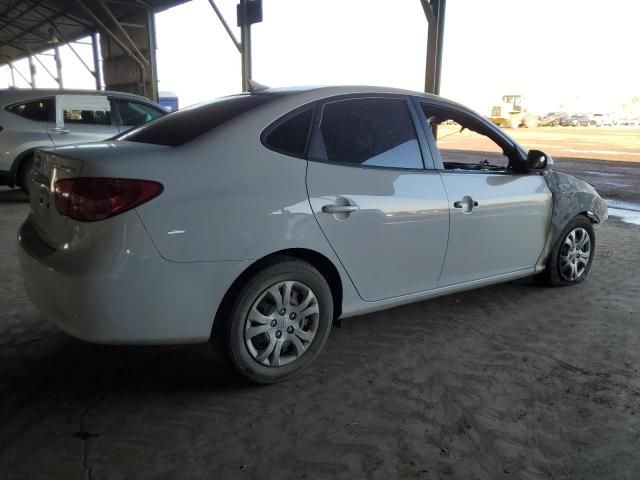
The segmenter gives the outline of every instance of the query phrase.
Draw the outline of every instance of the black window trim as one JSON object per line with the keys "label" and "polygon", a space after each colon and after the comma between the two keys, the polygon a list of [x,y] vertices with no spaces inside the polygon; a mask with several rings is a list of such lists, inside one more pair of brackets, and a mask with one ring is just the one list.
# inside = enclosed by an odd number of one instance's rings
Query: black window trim
{"label": "black window trim", "polygon": [[[437,173],[432,158],[425,139],[422,133],[422,128],[409,95],[394,93],[365,92],[361,93],[342,94],[325,98],[317,102],[316,109],[310,136],[307,155],[307,160],[313,162],[346,167],[375,170],[399,171],[429,173]],[[383,98],[401,100],[405,101],[408,112],[413,123],[415,135],[418,142],[421,158],[422,168],[411,168],[384,166],[365,165],[346,162],[338,162],[312,155],[315,143],[322,142],[320,126],[324,106],[337,101],[353,99],[365,99],[368,98]]]}
{"label": "black window trim", "polygon": [[417,114],[420,119],[421,129],[427,140],[428,145],[435,163],[435,168],[439,173],[456,174],[469,174],[476,175],[480,174],[505,175],[538,175],[539,173],[534,171],[525,173],[516,172],[508,165],[507,170],[449,170],[445,169],[443,160],[434,137],[428,124],[427,118],[422,109],[422,104],[429,105],[439,108],[447,109],[469,118],[492,132],[499,142],[490,137],[487,137],[493,141],[500,147],[504,149],[510,149],[516,155],[521,153],[526,154],[526,150],[508,137],[498,128],[470,110],[460,106],[434,99],[416,96],[411,96]]}
{"label": "black window trim", "polygon": [[42,96],[34,98],[24,99],[20,101],[5,106],[4,109],[8,112],[20,118],[31,121],[37,123],[43,123],[39,120],[34,120],[11,111],[11,108],[24,104],[40,100],[48,100],[50,99],[54,101],[53,117],[49,118],[46,122],[47,123],[55,120],[55,95],[50,95],[46,96]]}
{"label": "black window trim", "polygon": [[[318,101],[313,101],[296,108],[282,115],[263,129],[260,135],[260,141],[263,146],[270,150],[287,156],[307,160],[313,130],[318,107]],[[307,133],[304,150],[302,154],[295,154],[269,145],[266,140],[267,136],[281,125],[293,117],[311,108],[312,113]]]}

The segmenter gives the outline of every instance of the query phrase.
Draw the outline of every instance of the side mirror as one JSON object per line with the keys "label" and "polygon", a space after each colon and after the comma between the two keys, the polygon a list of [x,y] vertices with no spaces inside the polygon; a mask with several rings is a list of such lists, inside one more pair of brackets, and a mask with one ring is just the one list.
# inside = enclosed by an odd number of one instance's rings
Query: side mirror
{"label": "side mirror", "polygon": [[539,150],[535,150],[531,149],[533,150],[529,150],[526,161],[527,169],[530,170],[547,170],[553,165],[553,161],[551,157],[547,154]]}

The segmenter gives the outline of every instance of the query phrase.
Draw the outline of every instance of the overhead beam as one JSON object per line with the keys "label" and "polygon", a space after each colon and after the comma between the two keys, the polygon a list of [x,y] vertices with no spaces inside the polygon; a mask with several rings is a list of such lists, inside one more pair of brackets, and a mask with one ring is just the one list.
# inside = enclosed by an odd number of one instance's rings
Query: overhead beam
{"label": "overhead beam", "polygon": [[239,53],[242,53],[242,47],[241,43],[237,39],[225,19],[221,12],[213,0],[208,0],[213,9],[226,31],[229,37],[235,46]]}
{"label": "overhead beam", "polygon": [[120,38],[102,23],[98,17],[80,0],[76,0],[76,2],[87,14],[93,21],[98,29],[116,43],[139,67],[141,75],[141,82],[139,90],[142,95],[145,95],[146,87],[146,66],[127,46]]}
{"label": "overhead beam", "polygon": [[98,0],[103,9],[107,14],[111,21],[116,27],[118,31],[124,39],[128,44],[132,52],[136,54],[139,60],[147,67],[149,63],[142,53],[140,51],[134,42],[118,20],[103,0]]}

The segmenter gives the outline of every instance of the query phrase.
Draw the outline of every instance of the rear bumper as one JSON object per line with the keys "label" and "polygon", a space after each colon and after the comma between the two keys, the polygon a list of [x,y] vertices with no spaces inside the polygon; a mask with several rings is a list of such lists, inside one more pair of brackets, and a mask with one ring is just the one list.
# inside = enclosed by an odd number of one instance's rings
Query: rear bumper
{"label": "rear bumper", "polygon": [[157,252],[135,212],[129,212],[104,222],[105,228],[88,241],[68,245],[66,249],[55,249],[46,244],[40,236],[30,216],[22,226],[18,235],[19,257],[28,294],[36,306],[45,317],[70,334],[86,341],[111,344],[162,344],[203,342],[208,340],[217,308],[226,291],[243,267],[244,261],[179,263],[166,261]]}

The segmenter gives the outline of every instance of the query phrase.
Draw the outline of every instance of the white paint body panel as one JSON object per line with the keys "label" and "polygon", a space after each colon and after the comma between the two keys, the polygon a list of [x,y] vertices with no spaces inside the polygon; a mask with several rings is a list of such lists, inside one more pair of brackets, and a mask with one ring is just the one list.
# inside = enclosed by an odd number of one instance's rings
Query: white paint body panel
{"label": "white paint body panel", "polygon": [[[181,343],[208,340],[221,299],[245,269],[267,255],[289,249],[303,249],[320,254],[336,267],[342,284],[342,317],[347,317],[439,295],[532,274],[549,226],[550,195],[541,176],[508,179],[478,176],[475,186],[436,172],[370,170],[315,163],[274,152],[260,144],[260,134],[270,123],[303,104],[341,94],[365,92],[415,94],[394,89],[349,87],[309,89],[287,95],[240,116],[180,147],[169,147],[117,141],[61,147],[52,151],[81,176],[133,178],[157,181],[165,186],[161,195],[131,211],[101,222],[81,223],[49,214],[37,211],[41,199],[32,196],[33,213],[25,223],[20,239],[20,257],[29,294],[44,315],[77,337],[104,343]],[[350,197],[362,210],[344,222],[319,211],[338,196]],[[449,205],[461,194],[476,195],[481,203],[476,216],[463,216]],[[463,262],[483,271],[482,275],[462,271]]]}

